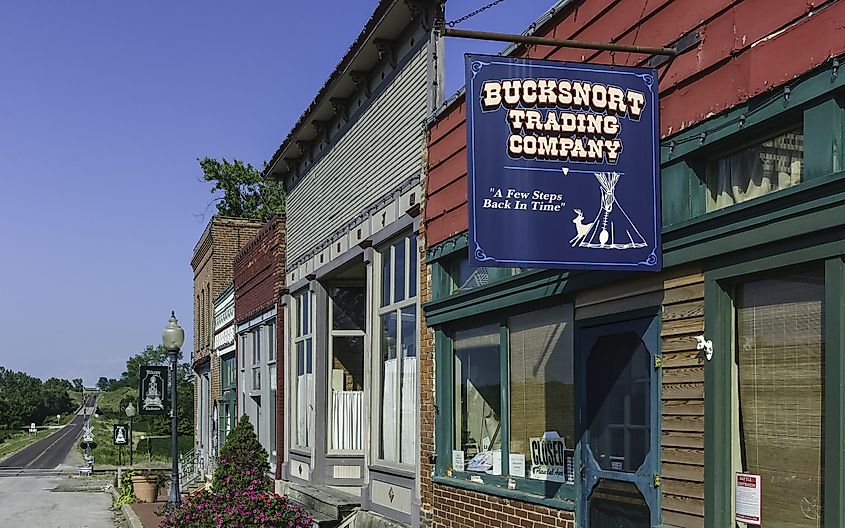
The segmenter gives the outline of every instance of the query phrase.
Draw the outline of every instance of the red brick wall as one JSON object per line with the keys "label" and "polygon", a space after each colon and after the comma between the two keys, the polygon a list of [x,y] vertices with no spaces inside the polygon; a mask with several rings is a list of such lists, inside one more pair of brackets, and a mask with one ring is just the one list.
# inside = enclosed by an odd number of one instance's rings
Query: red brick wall
{"label": "red brick wall", "polygon": [[508,528],[512,527],[535,528],[574,528],[574,513],[533,504],[443,485],[434,485],[434,509],[430,527],[435,528]]}
{"label": "red brick wall", "polygon": [[[210,360],[211,396],[212,402],[220,398],[220,361],[218,356],[213,353],[213,302],[233,280],[233,265],[236,255],[245,244],[254,237],[263,224],[255,220],[213,216],[194,249],[191,264],[194,274],[194,342],[192,362],[196,362],[208,356]],[[199,394],[195,383],[194,406],[194,416],[198,411]]]}
{"label": "red brick wall", "polygon": [[282,290],[285,286],[285,254],[286,244],[284,215],[276,215],[267,222],[255,236],[243,247],[234,260],[235,310],[235,321],[239,322],[253,315],[257,315],[275,306],[276,310],[276,345],[277,349],[276,378],[277,386],[276,415],[276,440],[278,459],[276,466],[276,478],[281,479],[282,449],[284,442],[284,346],[285,341],[283,311],[280,299]]}
{"label": "red brick wall", "polygon": [[[538,31],[538,36],[666,47],[682,36],[694,31],[701,33],[700,43],[659,67],[661,136],[668,136],[786,82],[845,52],[845,40],[837,36],[845,27],[845,4],[827,0],[774,2],[769,0],[585,0],[565,9]],[[467,229],[466,140],[464,101],[462,97],[430,127],[426,220],[428,224],[428,243],[433,245]],[[649,57],[639,54],[551,48],[546,45],[519,49],[515,55],[535,58],[643,66]],[[829,5],[809,17],[810,11]]]}

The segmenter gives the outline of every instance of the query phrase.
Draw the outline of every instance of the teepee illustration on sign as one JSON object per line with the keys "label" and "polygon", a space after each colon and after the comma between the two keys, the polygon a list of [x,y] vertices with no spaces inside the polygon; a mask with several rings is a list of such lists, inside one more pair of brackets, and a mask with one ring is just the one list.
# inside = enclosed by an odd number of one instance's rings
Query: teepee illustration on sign
{"label": "teepee illustration on sign", "polygon": [[621,250],[646,247],[647,243],[634,224],[616,199],[616,186],[620,177],[619,173],[614,172],[610,173],[594,173],[600,185],[601,191],[601,206],[592,224],[584,225],[578,217],[584,218],[579,209],[575,211],[578,216],[574,222],[579,236],[584,235],[572,240],[582,247],[601,249],[616,249]]}

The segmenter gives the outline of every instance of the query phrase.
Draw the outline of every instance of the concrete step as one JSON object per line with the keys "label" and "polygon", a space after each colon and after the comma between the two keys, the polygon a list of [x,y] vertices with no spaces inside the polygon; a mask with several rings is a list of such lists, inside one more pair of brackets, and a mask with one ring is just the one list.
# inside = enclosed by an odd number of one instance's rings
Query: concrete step
{"label": "concrete step", "polygon": [[[329,520],[333,520],[339,523],[360,507],[360,497],[342,492],[329,487],[316,485],[306,486],[291,483],[287,493],[288,497],[301,505],[311,514]],[[326,524],[320,524],[321,527],[334,528]]]}
{"label": "concrete step", "polygon": [[331,518],[320,513],[311,511],[306,509],[306,510],[312,517],[312,528],[335,528],[339,525],[340,521],[336,519]]}

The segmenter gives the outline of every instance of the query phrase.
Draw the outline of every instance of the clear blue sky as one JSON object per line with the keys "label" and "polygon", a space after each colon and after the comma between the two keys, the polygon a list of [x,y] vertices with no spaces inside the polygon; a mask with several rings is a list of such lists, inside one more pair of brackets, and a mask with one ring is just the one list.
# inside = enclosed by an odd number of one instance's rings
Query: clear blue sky
{"label": "clear blue sky", "polygon": [[[175,310],[191,344],[192,291],[191,252],[211,213],[209,185],[202,181],[196,158],[204,156],[239,158],[259,166],[270,157],[361,29],[376,5],[376,0],[273,1],[227,2],[212,0],[129,2],[104,1],[5,0],[0,11],[0,312],[0,365],[41,377],[83,378],[90,385],[100,376],[119,377],[127,357],[159,341],[171,309]],[[556,2],[552,0],[509,0],[463,24],[462,28],[520,32]],[[446,87],[450,95],[463,84],[463,52],[496,53],[505,44],[447,39]],[[448,0],[447,19],[453,19],[486,4],[487,0]]]}

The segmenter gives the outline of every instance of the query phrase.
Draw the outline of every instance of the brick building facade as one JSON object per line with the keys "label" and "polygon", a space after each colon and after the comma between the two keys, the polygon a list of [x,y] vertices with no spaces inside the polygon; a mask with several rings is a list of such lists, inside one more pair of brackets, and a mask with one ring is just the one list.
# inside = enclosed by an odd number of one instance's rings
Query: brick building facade
{"label": "brick building facade", "polygon": [[238,413],[247,414],[256,426],[259,440],[268,452],[272,472],[275,479],[281,479],[281,463],[278,446],[284,445],[284,345],[285,341],[283,311],[280,302],[285,284],[285,215],[276,215],[269,220],[253,238],[240,251],[234,261],[234,281],[236,340],[242,353],[238,360]]}
{"label": "brick building facade", "polygon": [[195,447],[202,469],[208,473],[214,460],[212,434],[217,424],[213,423],[215,402],[220,398],[220,359],[214,352],[214,302],[233,280],[233,265],[236,255],[245,244],[253,238],[262,226],[261,222],[249,219],[213,216],[193,250],[191,265],[194,275],[194,342],[191,360],[195,373]]}

